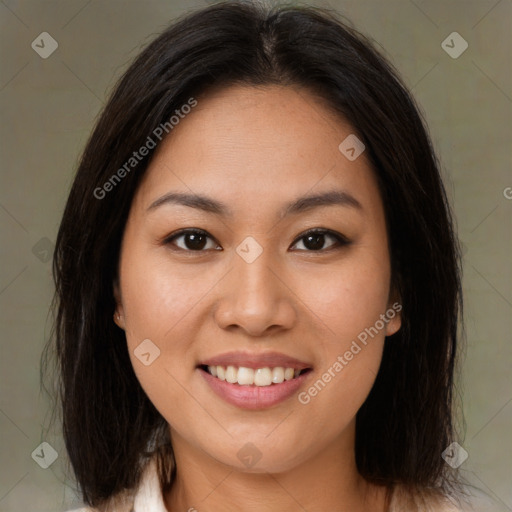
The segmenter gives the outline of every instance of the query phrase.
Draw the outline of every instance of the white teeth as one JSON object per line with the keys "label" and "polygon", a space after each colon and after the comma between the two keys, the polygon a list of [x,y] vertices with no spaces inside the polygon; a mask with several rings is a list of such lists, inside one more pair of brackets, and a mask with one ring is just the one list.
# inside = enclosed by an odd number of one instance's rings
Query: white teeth
{"label": "white teeth", "polygon": [[233,366],[228,366],[225,373],[225,380],[230,383],[234,383],[237,382],[238,377],[238,373],[236,368]]}
{"label": "white teeth", "polygon": [[237,380],[238,384],[243,385],[252,385],[254,382],[254,375],[255,373],[253,369],[251,368],[240,367],[238,370],[238,376]]}
{"label": "white teeth", "polygon": [[272,371],[268,368],[260,368],[256,370],[254,377],[254,384],[257,386],[268,386],[272,384]]}
{"label": "white teeth", "polygon": [[278,384],[278,383],[282,383],[284,380],[284,369],[281,367],[277,367],[272,370],[272,382]]}
{"label": "white teeth", "polygon": [[255,369],[244,367],[240,367],[230,366],[226,367],[220,366],[208,366],[208,372],[213,376],[219,379],[233,384],[236,383],[240,385],[254,385],[262,387],[274,384],[279,384],[287,380],[291,380],[297,377],[301,374],[301,370],[292,368],[276,367],[272,368],[266,367]]}
{"label": "white teeth", "polygon": [[294,375],[294,369],[292,368],[286,368],[284,372],[284,376],[285,380],[289,380],[293,379]]}

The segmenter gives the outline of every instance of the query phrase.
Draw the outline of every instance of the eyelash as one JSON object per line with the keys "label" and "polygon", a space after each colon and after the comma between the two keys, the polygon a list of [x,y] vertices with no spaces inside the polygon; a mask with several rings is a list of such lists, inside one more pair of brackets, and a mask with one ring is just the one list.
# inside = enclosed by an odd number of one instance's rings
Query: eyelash
{"label": "eyelash", "polygon": [[[322,253],[341,248],[350,244],[351,241],[341,234],[331,230],[320,228],[315,228],[305,232],[295,239],[293,245],[295,245],[301,240],[305,238],[309,235],[329,235],[337,241],[327,249],[314,250],[300,249],[301,252]],[[173,245],[174,240],[184,235],[189,234],[203,235],[215,241],[206,231],[195,228],[185,228],[167,237],[163,241],[163,245]],[[175,246],[174,250],[192,253],[196,252],[197,253],[206,252],[206,249],[197,250],[185,249]]]}

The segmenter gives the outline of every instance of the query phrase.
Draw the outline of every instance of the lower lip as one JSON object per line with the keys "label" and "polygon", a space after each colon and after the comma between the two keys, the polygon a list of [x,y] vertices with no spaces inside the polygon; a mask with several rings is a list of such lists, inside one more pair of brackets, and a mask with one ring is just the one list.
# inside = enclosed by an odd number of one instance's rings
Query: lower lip
{"label": "lower lip", "polygon": [[244,385],[234,384],[224,381],[212,376],[209,372],[198,367],[198,370],[214,392],[219,396],[229,403],[243,409],[250,409],[254,410],[267,408],[277,404],[287,399],[298,391],[311,372],[311,370],[302,374],[297,377],[279,384],[273,384],[269,386]]}

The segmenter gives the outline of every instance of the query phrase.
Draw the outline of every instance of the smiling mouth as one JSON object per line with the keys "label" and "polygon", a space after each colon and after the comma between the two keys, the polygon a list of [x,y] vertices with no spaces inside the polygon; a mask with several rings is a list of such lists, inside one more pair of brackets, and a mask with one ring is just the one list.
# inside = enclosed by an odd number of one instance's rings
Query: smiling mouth
{"label": "smiling mouth", "polygon": [[234,366],[214,366],[200,365],[199,368],[208,373],[219,380],[224,381],[241,386],[253,386],[266,387],[283,383],[283,382],[295,379],[301,375],[311,371],[311,368],[302,369],[298,369],[287,367],[264,367],[255,369],[251,368]]}

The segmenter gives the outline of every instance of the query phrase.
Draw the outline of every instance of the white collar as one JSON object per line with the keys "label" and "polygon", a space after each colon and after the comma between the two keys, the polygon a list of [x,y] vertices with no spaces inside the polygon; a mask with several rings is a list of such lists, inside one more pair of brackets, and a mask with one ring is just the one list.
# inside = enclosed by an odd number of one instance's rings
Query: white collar
{"label": "white collar", "polygon": [[133,505],[133,512],[145,512],[149,511],[154,512],[168,512],[164,502],[162,490],[157,471],[157,462],[156,457],[152,457],[145,469],[135,495]]}

